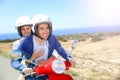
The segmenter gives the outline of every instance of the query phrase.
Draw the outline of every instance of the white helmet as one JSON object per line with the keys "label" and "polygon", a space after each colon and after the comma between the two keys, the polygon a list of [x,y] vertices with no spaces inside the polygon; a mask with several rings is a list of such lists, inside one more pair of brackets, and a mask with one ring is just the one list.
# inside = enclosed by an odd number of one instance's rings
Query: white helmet
{"label": "white helmet", "polygon": [[32,26],[32,23],[30,17],[26,16],[21,16],[21,18],[20,16],[16,22],[16,27],[15,25],[16,28],[21,27],[25,25],[29,25]]}
{"label": "white helmet", "polygon": [[40,37],[38,34],[38,30],[37,29],[39,24],[46,23],[49,25],[50,32],[50,36],[52,33],[52,23],[50,19],[47,15],[43,14],[37,14],[39,15],[35,15],[32,20],[32,22],[34,26],[35,35],[39,37]]}
{"label": "white helmet", "polygon": [[[16,22],[15,28],[17,29],[18,33],[21,37],[23,36],[21,31],[21,27],[28,25],[31,27],[32,27],[32,23],[30,17],[26,16],[22,16],[18,18]],[[31,35],[33,33],[32,29],[31,31]]]}

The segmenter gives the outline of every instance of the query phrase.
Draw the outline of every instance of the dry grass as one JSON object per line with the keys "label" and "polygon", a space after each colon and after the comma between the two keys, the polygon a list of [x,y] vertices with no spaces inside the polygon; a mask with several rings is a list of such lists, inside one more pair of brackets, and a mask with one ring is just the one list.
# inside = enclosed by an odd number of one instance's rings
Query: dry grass
{"label": "dry grass", "polygon": [[10,54],[12,47],[12,43],[11,42],[9,43],[0,43],[0,53],[1,51],[0,55],[8,56]]}
{"label": "dry grass", "polygon": [[[108,37],[105,38],[107,39],[93,43],[92,44],[89,40],[84,42],[79,42],[79,43],[76,49],[72,55],[73,57],[77,62],[77,63],[76,67],[71,68],[72,71],[74,71],[74,73],[78,74],[79,79],[78,80],[107,80],[120,80],[120,72],[119,74],[120,70],[120,35],[116,36]],[[63,43],[62,44],[64,48],[68,51],[70,50],[70,46],[72,42],[70,40],[69,42]],[[76,78],[75,80],[77,80]]]}
{"label": "dry grass", "polygon": [[[101,41],[95,42],[93,43],[89,40],[81,42],[79,42],[77,47],[72,54],[73,58],[76,60],[77,64],[75,67],[70,68],[70,69],[71,70],[66,72],[71,74],[74,78],[74,80],[120,80],[120,35],[115,35],[117,36],[106,37],[106,39]],[[0,43],[0,51],[7,53],[11,50],[12,46],[12,43]],[[71,40],[66,42],[61,42],[61,44],[69,53],[71,46],[72,42]]]}

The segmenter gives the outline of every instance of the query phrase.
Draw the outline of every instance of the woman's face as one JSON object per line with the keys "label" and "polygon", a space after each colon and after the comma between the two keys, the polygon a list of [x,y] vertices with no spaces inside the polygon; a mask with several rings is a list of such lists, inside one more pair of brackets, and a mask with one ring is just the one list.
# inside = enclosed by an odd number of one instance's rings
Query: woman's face
{"label": "woman's face", "polygon": [[50,32],[48,24],[44,23],[38,25],[38,30],[39,34],[41,37],[42,38],[46,40],[48,37]]}
{"label": "woman's face", "polygon": [[31,35],[31,30],[32,30],[30,26],[29,25],[27,26],[23,26],[21,29],[21,30],[23,37],[27,37],[27,36]]}

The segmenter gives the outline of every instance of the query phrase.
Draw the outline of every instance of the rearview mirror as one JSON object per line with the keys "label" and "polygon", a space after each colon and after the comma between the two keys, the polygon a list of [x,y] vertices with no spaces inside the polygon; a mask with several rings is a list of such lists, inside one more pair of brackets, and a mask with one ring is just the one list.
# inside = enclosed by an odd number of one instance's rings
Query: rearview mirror
{"label": "rearview mirror", "polygon": [[78,40],[74,40],[72,44],[72,49],[75,49],[78,43]]}
{"label": "rearview mirror", "polygon": [[72,52],[76,47],[78,43],[78,40],[74,40],[71,47],[72,48],[69,54],[73,53]]}

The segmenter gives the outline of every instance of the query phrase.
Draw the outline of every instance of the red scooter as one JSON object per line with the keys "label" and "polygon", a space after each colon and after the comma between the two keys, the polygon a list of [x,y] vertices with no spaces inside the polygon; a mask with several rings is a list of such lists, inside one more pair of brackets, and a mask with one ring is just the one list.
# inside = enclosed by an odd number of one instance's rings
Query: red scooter
{"label": "red scooter", "polygon": [[[46,74],[44,75],[58,74],[62,74],[65,70],[69,70],[69,69],[71,65],[72,64],[68,61],[64,61],[57,58],[51,58],[51,59],[47,61],[44,65],[40,65],[38,66],[33,62],[32,62],[29,60],[24,59],[23,58],[22,63],[27,66],[27,64],[31,63],[35,65],[36,65],[33,69],[34,72],[33,72],[29,74],[25,74],[24,76],[24,73],[22,73],[24,77],[27,76],[34,74],[37,75],[41,75]],[[76,39],[72,44],[72,48],[69,54],[71,54],[74,49],[75,49],[78,42]],[[16,53],[16,52],[14,53],[19,54],[20,57],[20,52]]]}
{"label": "red scooter", "polygon": [[60,74],[64,72],[65,70],[69,70],[69,68],[71,65],[72,64],[68,61],[63,61],[59,59],[55,58],[54,58],[50,59],[50,60],[45,63],[47,64],[36,66],[38,67],[33,68],[34,71],[38,74],[49,74],[53,73]]}

